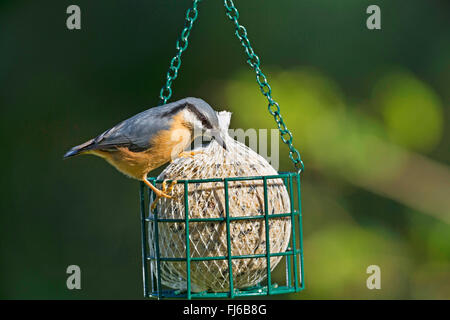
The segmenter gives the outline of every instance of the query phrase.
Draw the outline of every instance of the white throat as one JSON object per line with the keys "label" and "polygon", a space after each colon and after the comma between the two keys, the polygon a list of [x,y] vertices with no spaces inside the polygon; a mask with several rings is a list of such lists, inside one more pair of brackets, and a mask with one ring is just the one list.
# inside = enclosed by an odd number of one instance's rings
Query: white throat
{"label": "white throat", "polygon": [[201,122],[194,113],[187,109],[183,110],[183,116],[185,121],[191,124],[194,130],[202,130],[203,128],[203,126]]}

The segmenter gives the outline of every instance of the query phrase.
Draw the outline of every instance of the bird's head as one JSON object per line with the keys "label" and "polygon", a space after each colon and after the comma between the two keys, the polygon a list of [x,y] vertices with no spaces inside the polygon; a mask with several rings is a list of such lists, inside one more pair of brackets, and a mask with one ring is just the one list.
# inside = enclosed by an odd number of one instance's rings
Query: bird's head
{"label": "bird's head", "polygon": [[193,139],[201,135],[205,135],[210,137],[214,139],[226,150],[226,146],[223,135],[220,128],[218,119],[216,111],[207,103],[203,100],[198,98],[187,98],[183,100],[184,108],[179,112],[183,112],[183,118],[188,127],[192,128],[193,134]]}

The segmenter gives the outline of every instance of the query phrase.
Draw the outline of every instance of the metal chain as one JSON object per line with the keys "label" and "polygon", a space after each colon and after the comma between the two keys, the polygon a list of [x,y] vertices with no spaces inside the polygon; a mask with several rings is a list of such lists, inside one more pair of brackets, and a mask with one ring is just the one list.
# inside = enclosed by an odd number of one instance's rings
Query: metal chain
{"label": "metal chain", "polygon": [[171,86],[173,81],[177,78],[179,69],[181,65],[181,56],[183,52],[187,49],[188,45],[188,38],[194,23],[196,20],[198,15],[198,11],[197,6],[201,0],[194,0],[192,8],[189,8],[186,12],[185,24],[180,37],[176,43],[176,48],[177,52],[175,56],[171,60],[169,68],[166,75],[166,83],[162,88],[159,96],[160,100],[160,104],[166,104],[172,95],[172,91]]}
{"label": "metal chain", "polygon": [[[248,58],[247,62],[254,70],[256,74],[256,80],[262,93],[268,100],[268,109],[270,113],[274,118],[277,124],[280,134],[281,139],[289,148],[289,156],[296,168],[300,171],[304,171],[304,165],[299,152],[294,146],[292,133],[288,129],[282,118],[279,105],[272,97],[271,88],[267,80],[260,67],[260,60],[254,51],[247,36],[247,32],[245,26],[238,24],[239,13],[232,0],[224,0],[224,4],[228,18],[235,24],[235,33],[242,45]],[[160,92],[160,104],[166,104],[172,95],[172,91],[171,86],[173,81],[177,78],[179,69],[181,65],[181,56],[188,46],[188,40],[192,27],[198,16],[198,11],[197,6],[201,0],[194,0],[192,8],[189,8],[186,13],[185,25],[176,44],[177,53],[172,59],[166,77],[166,82]]]}
{"label": "metal chain", "polygon": [[232,0],[224,0],[224,4],[228,18],[235,24],[235,33],[242,45],[248,58],[247,62],[256,73],[256,80],[262,93],[267,99],[269,103],[268,105],[268,109],[270,113],[274,118],[277,124],[280,134],[281,139],[289,148],[289,156],[296,168],[300,171],[304,171],[304,165],[299,152],[293,145],[293,138],[292,134],[288,129],[282,118],[279,105],[272,97],[272,92],[267,80],[260,67],[260,60],[254,51],[247,36],[247,32],[244,26],[239,24],[239,13]]}

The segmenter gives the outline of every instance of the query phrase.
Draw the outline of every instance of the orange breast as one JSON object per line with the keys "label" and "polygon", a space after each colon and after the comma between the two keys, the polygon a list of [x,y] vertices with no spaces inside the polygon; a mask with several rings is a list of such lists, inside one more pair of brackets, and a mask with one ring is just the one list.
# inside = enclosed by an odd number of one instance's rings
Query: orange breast
{"label": "orange breast", "polygon": [[104,158],[111,164],[124,174],[133,178],[140,180],[146,177],[149,172],[176,158],[192,141],[192,132],[184,122],[181,114],[174,117],[170,129],[162,131],[153,137],[150,142],[151,148],[142,152],[133,152],[126,148],[119,148],[115,151],[108,152],[102,151],[92,151],[91,153]]}

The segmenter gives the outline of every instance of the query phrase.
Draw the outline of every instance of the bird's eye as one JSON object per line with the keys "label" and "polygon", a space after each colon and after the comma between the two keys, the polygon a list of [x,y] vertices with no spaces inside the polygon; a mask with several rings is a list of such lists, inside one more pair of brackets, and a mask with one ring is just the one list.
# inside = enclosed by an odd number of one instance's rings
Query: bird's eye
{"label": "bird's eye", "polygon": [[186,104],[187,108],[191,111],[202,124],[203,127],[210,129],[213,127],[207,117],[198,110],[195,106],[190,104]]}
{"label": "bird's eye", "polygon": [[205,116],[202,115],[199,117],[202,124],[205,128],[212,128],[211,124],[210,123]]}

